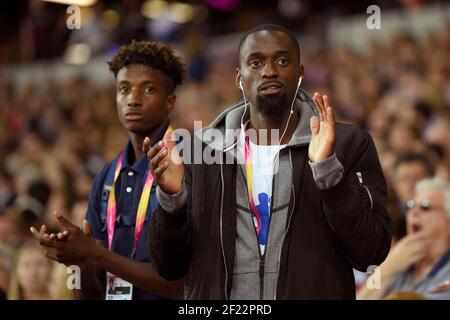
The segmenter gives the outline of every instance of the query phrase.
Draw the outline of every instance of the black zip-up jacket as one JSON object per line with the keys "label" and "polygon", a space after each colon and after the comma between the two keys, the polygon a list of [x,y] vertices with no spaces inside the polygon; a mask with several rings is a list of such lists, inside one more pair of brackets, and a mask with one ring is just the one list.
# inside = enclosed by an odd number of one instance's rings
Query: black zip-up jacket
{"label": "black zip-up jacket", "polygon": [[[368,133],[350,125],[337,123],[335,153],[344,168],[344,176],[338,184],[328,190],[318,190],[308,163],[308,143],[291,147],[293,175],[286,232],[281,250],[279,275],[276,291],[276,299],[355,299],[355,285],[352,267],[365,272],[369,266],[382,264],[389,251],[391,240],[391,221],[386,208],[387,202],[385,181],[374,144]],[[155,268],[162,277],[168,280],[175,280],[185,277],[185,299],[228,299],[232,287],[236,232],[236,178],[237,164],[186,164],[184,186],[189,192],[187,204],[173,212],[166,212],[160,205],[152,216],[150,226],[150,255]]]}

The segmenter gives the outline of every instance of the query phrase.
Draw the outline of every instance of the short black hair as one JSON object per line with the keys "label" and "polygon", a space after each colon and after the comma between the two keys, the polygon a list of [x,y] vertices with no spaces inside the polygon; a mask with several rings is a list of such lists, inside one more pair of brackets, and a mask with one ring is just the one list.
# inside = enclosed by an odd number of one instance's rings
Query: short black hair
{"label": "short black hair", "polygon": [[405,163],[418,162],[422,163],[423,166],[426,170],[429,177],[433,176],[434,174],[434,168],[430,160],[423,154],[417,152],[409,151],[403,153],[399,155],[394,164],[394,169],[397,170],[399,166]]}
{"label": "short black hair", "polygon": [[300,47],[297,39],[293,34],[293,33],[284,27],[279,25],[273,24],[263,24],[255,27],[246,32],[242,38],[239,44],[238,51],[238,60],[240,57],[241,49],[246,40],[248,36],[254,33],[261,31],[276,31],[284,33],[289,36],[290,39],[294,45],[295,50],[300,62]]}
{"label": "short black hair", "polygon": [[182,84],[185,72],[185,67],[180,58],[176,56],[171,48],[165,44],[160,42],[146,41],[139,41],[133,40],[129,45],[123,45],[108,63],[110,71],[113,73],[116,78],[119,70],[128,65],[133,64],[140,64],[159,70],[172,80],[173,85],[170,91],[174,90],[176,86]]}

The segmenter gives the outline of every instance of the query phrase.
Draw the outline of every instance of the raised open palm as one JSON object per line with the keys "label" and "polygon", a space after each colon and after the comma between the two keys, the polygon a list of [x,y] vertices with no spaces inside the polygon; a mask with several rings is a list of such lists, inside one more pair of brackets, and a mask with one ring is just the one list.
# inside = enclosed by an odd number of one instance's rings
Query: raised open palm
{"label": "raised open palm", "polygon": [[332,155],[334,151],[335,142],[336,138],[335,121],[333,110],[326,95],[321,96],[320,94],[316,92],[313,97],[313,99],[319,111],[320,119],[315,116],[311,117],[310,121],[311,135],[311,139],[308,152],[309,159],[313,162],[318,162],[326,159]]}

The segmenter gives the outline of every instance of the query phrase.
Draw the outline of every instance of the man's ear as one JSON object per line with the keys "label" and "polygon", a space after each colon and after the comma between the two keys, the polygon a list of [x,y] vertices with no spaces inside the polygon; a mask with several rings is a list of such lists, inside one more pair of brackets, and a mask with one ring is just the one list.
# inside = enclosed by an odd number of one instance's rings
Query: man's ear
{"label": "man's ear", "polygon": [[241,90],[240,81],[241,83],[241,77],[239,68],[236,68],[236,77],[235,79],[237,88]]}
{"label": "man's ear", "polygon": [[166,110],[167,114],[170,114],[174,107],[176,100],[176,96],[174,93],[167,98],[167,103]]}
{"label": "man's ear", "polygon": [[300,64],[299,73],[299,77],[304,77],[304,65],[302,64]]}

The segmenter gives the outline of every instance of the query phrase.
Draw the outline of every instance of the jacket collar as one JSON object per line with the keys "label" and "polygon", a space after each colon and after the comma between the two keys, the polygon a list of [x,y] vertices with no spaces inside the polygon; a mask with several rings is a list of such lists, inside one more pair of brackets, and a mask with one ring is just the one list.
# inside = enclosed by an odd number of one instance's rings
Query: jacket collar
{"label": "jacket collar", "polygon": [[[195,132],[195,135],[202,141],[210,147],[222,151],[226,151],[231,149],[235,146],[241,129],[240,126],[242,115],[245,109],[245,105],[243,99],[237,103],[224,111],[208,126]],[[314,103],[307,93],[300,88],[297,93],[296,101],[295,105],[300,113],[300,121],[291,139],[288,144],[288,147],[291,147],[309,144],[311,138],[310,129],[310,118],[313,116],[320,116]],[[221,134],[218,139],[217,137],[211,141],[212,130],[218,130]],[[244,124],[249,118],[249,111],[248,107],[246,113],[244,116]]]}

